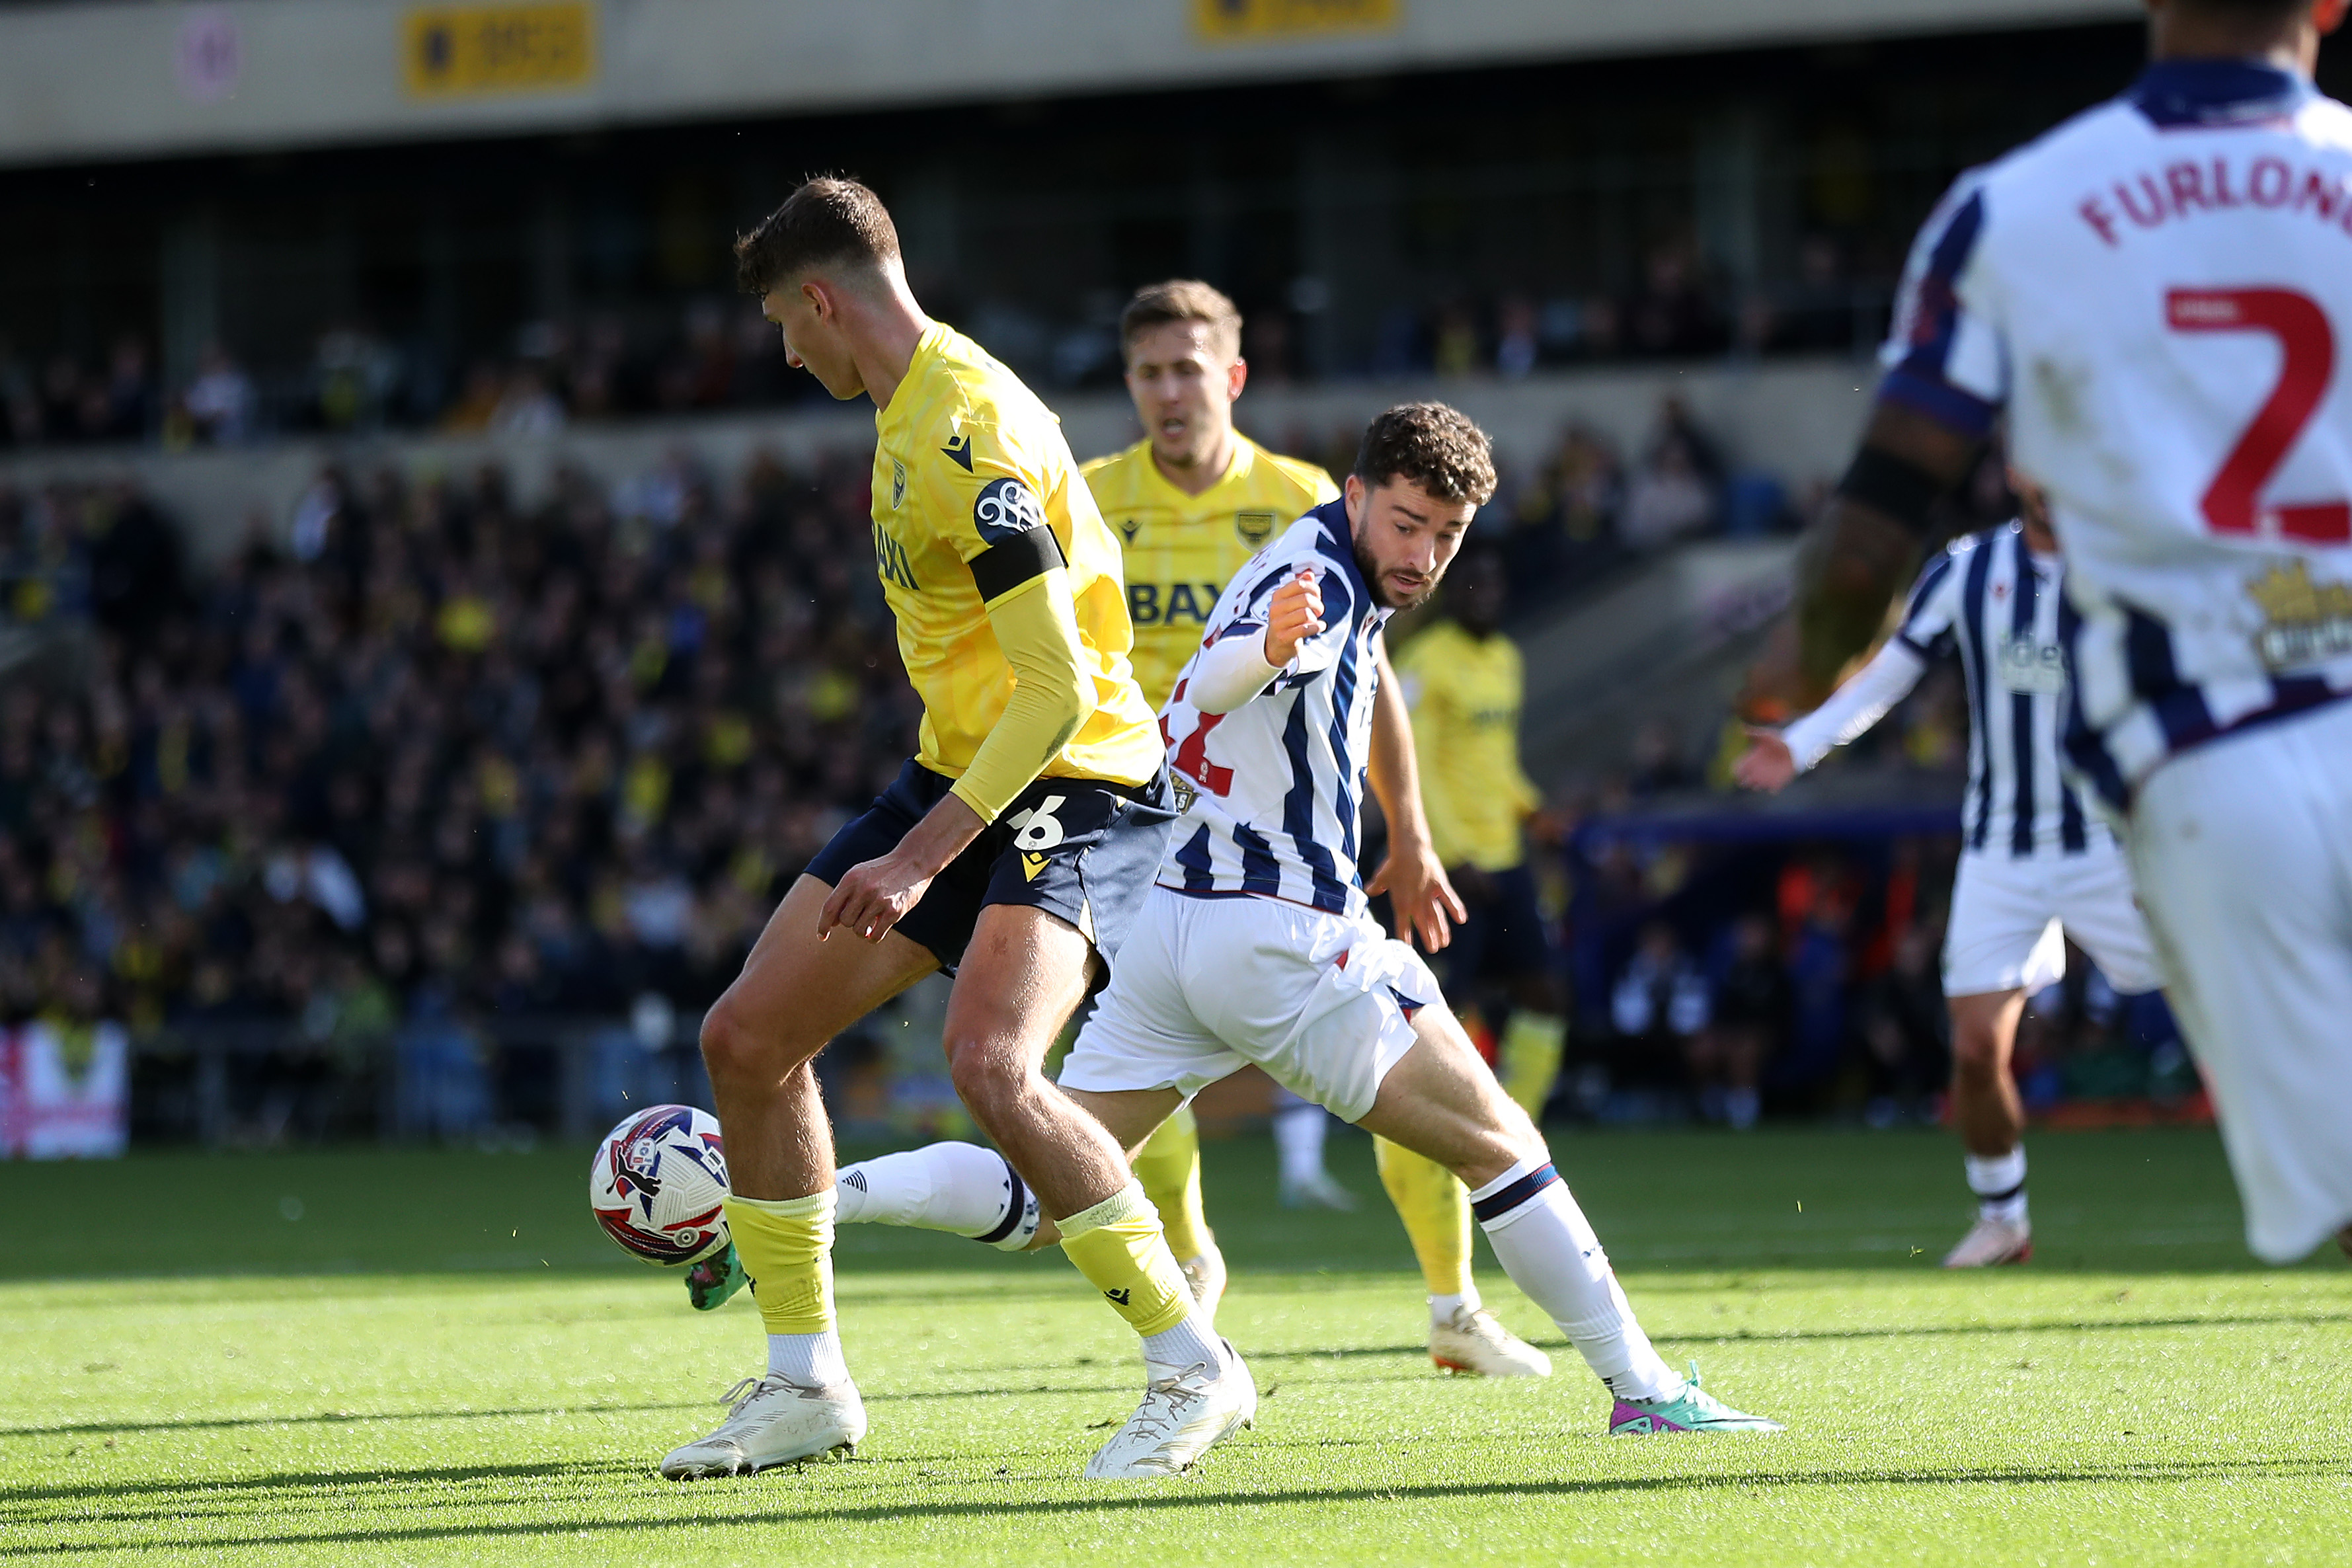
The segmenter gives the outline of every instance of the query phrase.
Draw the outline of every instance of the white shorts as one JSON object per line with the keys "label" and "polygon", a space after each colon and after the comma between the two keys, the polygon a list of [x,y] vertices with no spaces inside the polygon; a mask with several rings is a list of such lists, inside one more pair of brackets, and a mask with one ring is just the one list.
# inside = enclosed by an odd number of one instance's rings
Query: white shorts
{"label": "white shorts", "polygon": [[1148,895],[1113,967],[1112,977],[1063,1065],[1058,1082],[1066,1089],[1104,1092],[1173,1088],[1189,1100],[1202,1089],[1254,1062],[1284,1087],[1354,1123],[1371,1109],[1381,1080],[1416,1041],[1411,1017],[1421,1007],[1442,1000],[1438,984],[1417,954],[1367,919],[1333,915],[1284,900],[1251,896],[1202,899],[1156,886]]}
{"label": "white shorts", "polygon": [[2018,989],[2037,993],[2064,976],[2064,937],[2072,936],[2117,991],[2126,994],[2156,989],[2165,984],[2141,912],[2136,904],[2127,859],[2113,842],[2101,837],[2084,853],[2014,860],[1997,851],[1972,851],[1962,854],[1956,879],[1944,952],[1944,993],[1951,997]]}
{"label": "white shorts", "polygon": [[2210,1091],[2245,1214],[2249,1249],[2270,1263],[2299,1259],[2352,1220],[2352,700],[2217,741],[2161,764],[2140,788],[2132,814],[2127,849],[2170,984],[2168,998]]}

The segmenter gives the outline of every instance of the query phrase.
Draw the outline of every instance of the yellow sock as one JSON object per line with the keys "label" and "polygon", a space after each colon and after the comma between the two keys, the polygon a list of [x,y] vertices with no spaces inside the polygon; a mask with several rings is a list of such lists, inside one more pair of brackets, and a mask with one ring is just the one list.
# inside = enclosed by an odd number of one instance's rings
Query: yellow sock
{"label": "yellow sock", "polygon": [[830,1189],[804,1197],[786,1200],[760,1200],[731,1196],[725,1201],[726,1218],[737,1254],[751,1281],[767,1333],[772,1334],[822,1333],[835,1327],[831,1258],[835,1226],[835,1194]]}
{"label": "yellow sock", "polygon": [[1379,1174],[1404,1226],[1432,1295],[1465,1296],[1472,1289],[1470,1211],[1465,1186],[1449,1170],[1383,1138],[1374,1137],[1374,1149]]}
{"label": "yellow sock", "polygon": [[1097,1288],[1138,1333],[1147,1338],[1174,1327],[1189,1315],[1192,1303],[1184,1279],[1166,1242],[1158,1214],[1138,1183],[1133,1182],[1102,1203],[1056,1223],[1066,1255],[1083,1276]]}
{"label": "yellow sock", "polygon": [[1561,1016],[1515,1009],[1500,1043],[1503,1085],[1507,1095],[1533,1118],[1540,1121],[1541,1110],[1559,1073],[1567,1023]]}
{"label": "yellow sock", "polygon": [[1132,1166],[1143,1191],[1160,1213],[1170,1251],[1181,1261],[1202,1256],[1213,1247],[1213,1234],[1206,1222],[1201,1196],[1201,1165],[1197,1122],[1188,1104],[1166,1121],[1137,1153]]}

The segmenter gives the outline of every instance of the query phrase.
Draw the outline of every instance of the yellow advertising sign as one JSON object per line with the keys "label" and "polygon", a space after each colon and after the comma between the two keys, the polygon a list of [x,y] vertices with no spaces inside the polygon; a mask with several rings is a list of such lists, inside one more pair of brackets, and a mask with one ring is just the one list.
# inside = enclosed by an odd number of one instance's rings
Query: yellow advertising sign
{"label": "yellow advertising sign", "polygon": [[1384,31],[1395,27],[1402,19],[1403,0],[1192,0],[1195,34],[1209,42],[1243,42],[1340,33]]}
{"label": "yellow advertising sign", "polygon": [[410,94],[422,97],[459,97],[572,88],[588,84],[595,74],[596,10],[591,0],[566,0],[562,3],[428,6],[410,11],[406,16],[404,42],[405,82]]}

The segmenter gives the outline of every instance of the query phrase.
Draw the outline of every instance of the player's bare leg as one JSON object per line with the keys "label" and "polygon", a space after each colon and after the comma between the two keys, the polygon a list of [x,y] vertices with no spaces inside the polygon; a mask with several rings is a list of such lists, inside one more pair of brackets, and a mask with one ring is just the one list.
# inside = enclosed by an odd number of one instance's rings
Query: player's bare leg
{"label": "player's bare leg", "polygon": [[809,1063],[834,1036],[938,966],[930,952],[894,931],[877,942],[819,936],[820,915],[831,889],[803,875],[778,907],[738,976],[704,1020],[700,1043],[730,1154],[728,1218],[733,1247],[753,1283],[770,1347],[766,1373],[738,1385],[729,1418],[714,1434],[670,1453],[660,1468],[672,1479],[742,1473],[854,1447],[866,1430],[864,1410],[844,1361],[835,1322],[829,1258],[834,1219],[834,1145]]}
{"label": "player's bare leg", "polygon": [[1123,1150],[1102,1125],[1078,1108],[1042,1074],[1045,1053],[1082,999],[1096,954],[1085,935],[1053,915],[1024,906],[994,905],[983,910],[963,958],[945,1020],[943,1046],[957,1091],[980,1126],[1032,1184],[1047,1215],[1059,1219],[1094,1206],[1125,1187],[1132,1178]]}
{"label": "player's bare leg", "polygon": [[[1199,1311],[1150,1204],[1131,1173],[1127,1146],[1042,1074],[1045,1053],[1081,999],[1095,955],[1088,939],[1057,917],[1026,907],[995,905],[983,909],[962,963],[945,1024],[944,1041],[952,1078],[967,1108],[1035,1191],[1067,1258],[1140,1336],[1147,1371],[1147,1395],[1132,1418],[1089,1462],[1088,1479],[1137,1479],[1172,1474],[1188,1468],[1213,1444],[1255,1418],[1255,1394],[1246,1369]],[[1171,1102],[1141,1132],[1145,1136],[1173,1109]]]}
{"label": "player's bare leg", "polygon": [[2024,1189],[2023,1108],[2010,1067],[2026,995],[2021,988],[1950,997],[1953,1068],[1950,1105],[1964,1146],[1968,1180],[1979,1200],[1979,1218],[1943,1262],[1950,1268],[2025,1262],[2031,1254],[2031,1230]]}

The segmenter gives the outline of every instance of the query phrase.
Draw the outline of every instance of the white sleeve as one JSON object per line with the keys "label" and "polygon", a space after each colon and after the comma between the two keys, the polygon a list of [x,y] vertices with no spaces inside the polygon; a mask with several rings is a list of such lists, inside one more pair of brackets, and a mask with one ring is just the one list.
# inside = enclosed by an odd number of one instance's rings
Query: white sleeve
{"label": "white sleeve", "polygon": [[1223,714],[1240,708],[1261,693],[1283,671],[1264,659],[1264,631],[1254,624],[1233,628],[1239,635],[1227,635],[1202,648],[1194,659],[1183,692],[1184,701],[1203,714]]}
{"label": "white sleeve", "polygon": [[1911,691],[1927,668],[1927,660],[1905,642],[1891,639],[1853,677],[1838,688],[1819,709],[1789,725],[1780,734],[1800,771],[1809,771],[1833,747],[1850,742],[1875,725],[1893,706]]}

